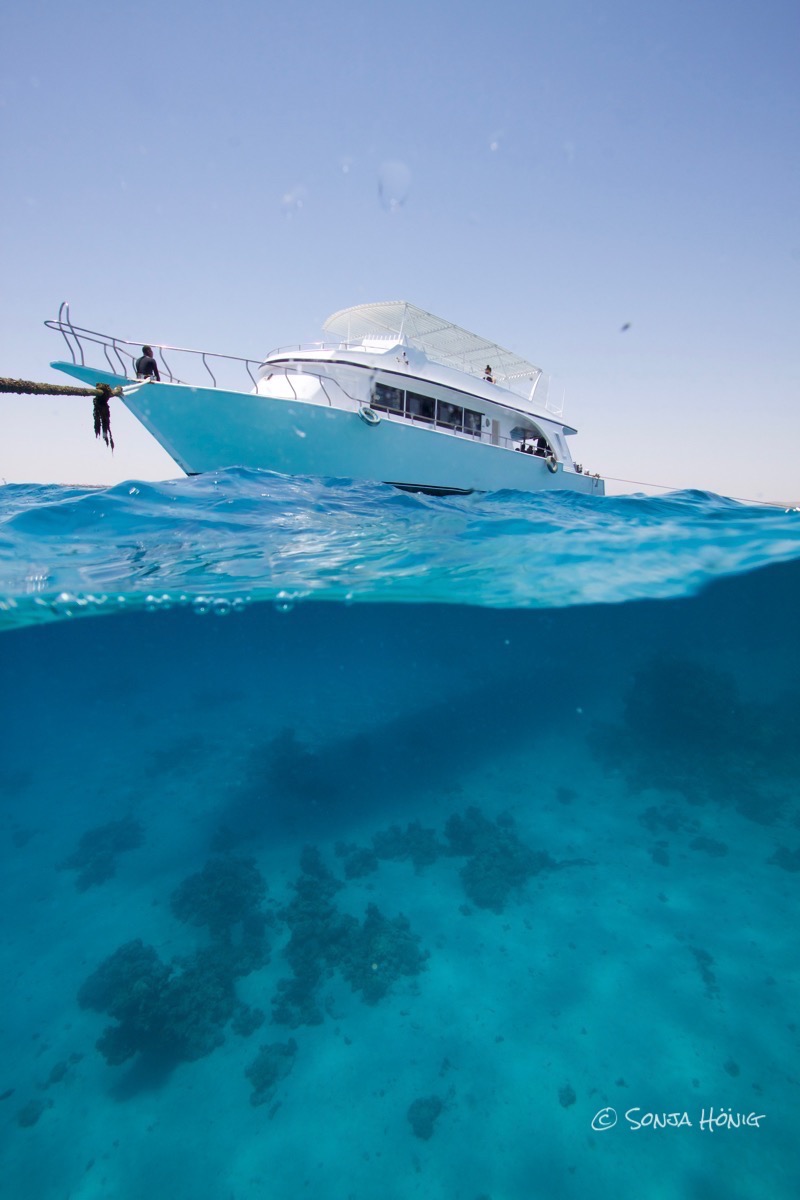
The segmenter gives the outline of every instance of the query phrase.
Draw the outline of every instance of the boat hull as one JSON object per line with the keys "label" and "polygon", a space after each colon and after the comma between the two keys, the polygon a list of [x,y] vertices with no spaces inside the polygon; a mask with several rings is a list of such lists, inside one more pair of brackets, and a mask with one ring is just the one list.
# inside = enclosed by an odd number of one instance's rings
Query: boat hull
{"label": "boat hull", "polygon": [[[265,395],[161,382],[148,382],[126,387],[120,399],[188,475],[233,466],[269,470],[292,475],[313,475],[387,482],[408,488],[437,492],[570,490],[600,496],[604,490],[602,479],[563,469],[560,462],[552,472],[544,459],[465,436],[373,412],[370,422],[357,411]],[[79,368],[86,383],[91,369]]]}

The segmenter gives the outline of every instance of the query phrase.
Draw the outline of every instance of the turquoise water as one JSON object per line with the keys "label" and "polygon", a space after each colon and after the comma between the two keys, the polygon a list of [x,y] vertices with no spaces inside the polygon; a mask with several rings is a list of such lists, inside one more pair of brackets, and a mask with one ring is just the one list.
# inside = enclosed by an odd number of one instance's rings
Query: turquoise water
{"label": "turquoise water", "polygon": [[2,883],[6,916],[0,952],[6,986],[0,1076],[3,1193],[21,1199],[110,1198],[531,1200],[535,1197],[736,1200],[797,1196],[798,892],[800,881],[799,515],[690,492],[661,499],[497,496],[428,500],[382,487],[234,472],[155,486],[136,482],[105,490],[5,486],[0,492]]}

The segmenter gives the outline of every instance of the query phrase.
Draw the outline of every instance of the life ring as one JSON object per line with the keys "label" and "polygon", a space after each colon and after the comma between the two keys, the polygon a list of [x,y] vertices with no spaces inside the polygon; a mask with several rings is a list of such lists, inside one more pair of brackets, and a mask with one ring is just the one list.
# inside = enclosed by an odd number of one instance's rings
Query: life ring
{"label": "life ring", "polygon": [[380,422],[381,419],[379,414],[369,406],[361,406],[359,409],[359,415],[365,422],[367,424],[371,426],[377,426]]}
{"label": "life ring", "polygon": [[553,453],[545,455],[545,462],[551,473],[556,473],[558,469],[558,463]]}

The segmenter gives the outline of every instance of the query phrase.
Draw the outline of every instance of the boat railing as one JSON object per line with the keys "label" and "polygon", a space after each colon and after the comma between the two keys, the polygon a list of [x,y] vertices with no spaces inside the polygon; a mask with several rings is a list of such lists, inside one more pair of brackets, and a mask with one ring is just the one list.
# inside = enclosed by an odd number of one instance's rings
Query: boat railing
{"label": "boat railing", "polygon": [[87,366],[86,355],[91,352],[96,355],[99,348],[111,373],[136,381],[135,362],[141,354],[144,345],[151,347],[158,362],[161,376],[172,383],[188,383],[173,371],[173,363],[186,361],[194,365],[201,365],[214,388],[220,386],[211,362],[218,371],[232,364],[243,366],[254,389],[257,384],[257,373],[263,365],[263,360],[259,360],[147,341],[125,339],[77,326],[71,320],[68,302],[62,302],[56,319],[44,321],[45,326],[62,334],[72,361],[76,365]]}
{"label": "boat railing", "polygon": [[[212,387],[229,386],[228,381],[220,385],[218,373],[229,373],[231,367],[236,368],[235,374],[240,381],[242,366],[254,390],[265,368],[277,355],[316,352],[335,352],[364,347],[361,341],[338,341],[310,343],[281,347],[272,351],[262,360],[142,340],[120,338],[76,325],[71,320],[69,305],[66,301],[61,303],[57,319],[44,321],[45,326],[62,335],[74,365],[91,366],[86,360],[88,352],[96,355],[100,350],[110,373],[136,381],[135,363],[145,345],[151,347],[158,362],[160,375],[169,382],[190,385],[197,381],[184,379],[174,371],[172,365],[186,363],[190,371],[200,364]],[[338,381],[308,369],[309,361],[300,359],[291,364],[291,369],[299,373],[317,376],[331,405],[325,383],[333,383],[351,401],[359,403]],[[542,406],[547,411],[559,416],[563,409],[563,398],[560,406],[554,405],[546,392]],[[498,385],[523,396],[524,390],[514,386],[512,381],[503,381],[498,378]],[[281,363],[281,368],[288,373],[289,363]],[[470,374],[476,373],[465,364],[464,369]]]}
{"label": "boat railing", "polygon": [[[428,360],[446,368],[458,370],[478,381],[503,388],[532,405],[536,391],[545,393],[539,405],[554,416],[563,416],[564,394],[559,401],[552,395],[547,376],[538,375],[534,381],[530,376],[496,373],[488,380],[483,369],[477,369],[469,359],[455,361],[452,356],[445,358],[428,353]],[[381,345],[402,346],[395,335],[383,339],[369,338],[369,344],[363,339],[312,342],[281,346],[269,352],[267,361],[283,355],[325,353],[345,353],[349,351],[373,352]]]}

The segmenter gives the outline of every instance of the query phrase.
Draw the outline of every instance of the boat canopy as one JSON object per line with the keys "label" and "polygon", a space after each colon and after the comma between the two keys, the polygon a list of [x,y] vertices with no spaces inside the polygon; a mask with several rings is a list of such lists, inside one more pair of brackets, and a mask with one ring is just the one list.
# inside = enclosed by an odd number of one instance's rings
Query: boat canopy
{"label": "boat canopy", "polygon": [[483,378],[486,367],[490,366],[493,382],[506,385],[526,383],[531,394],[542,373],[540,368],[494,343],[405,301],[395,301],[364,304],[338,311],[328,318],[323,328],[350,343],[368,338],[393,336],[422,350],[431,361]]}

